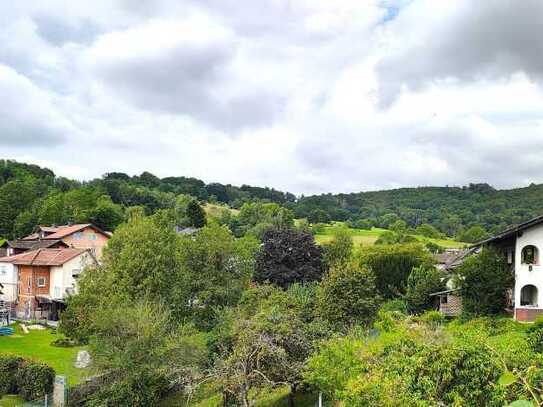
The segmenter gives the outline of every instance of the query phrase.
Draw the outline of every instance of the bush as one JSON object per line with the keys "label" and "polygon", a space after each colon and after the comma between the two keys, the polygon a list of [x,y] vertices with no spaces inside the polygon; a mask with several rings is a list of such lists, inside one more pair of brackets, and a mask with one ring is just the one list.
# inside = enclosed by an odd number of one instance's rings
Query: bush
{"label": "bush", "polygon": [[433,310],[435,311],[428,311],[426,312],[420,317],[421,321],[434,328],[444,323],[445,319],[444,315],[441,312]]}
{"label": "bush", "polygon": [[407,289],[405,298],[406,300],[409,312],[417,314],[429,309],[433,308],[433,300],[430,296],[430,294],[444,290],[445,286],[441,278],[441,273],[433,267],[420,266],[412,269],[407,281]]}
{"label": "bush", "polygon": [[381,305],[380,310],[380,311],[387,312],[399,312],[403,314],[407,314],[407,305],[405,301],[401,299],[393,299],[385,302]]}
{"label": "bush", "polygon": [[337,267],[332,269],[322,282],[318,295],[318,308],[322,317],[334,324],[349,326],[358,323],[368,323],[374,318],[380,299],[375,288],[375,279],[372,272],[366,268],[356,264],[352,263],[345,266]]}
{"label": "bush", "polygon": [[457,286],[462,287],[460,292],[463,302],[463,313],[470,315],[494,315],[503,313],[507,303],[507,290],[511,288],[513,283],[513,275],[508,269],[504,257],[494,249],[483,249],[479,254],[469,257],[457,270]]}
{"label": "bush", "polygon": [[539,353],[543,353],[543,316],[539,316],[532,325],[528,327],[527,332],[527,338],[528,342],[533,350],[534,351]]}
{"label": "bush", "polygon": [[23,360],[21,357],[9,355],[0,355],[0,396],[4,394],[13,394],[17,392],[17,387],[16,374],[19,367]]}
{"label": "bush", "polygon": [[55,372],[54,369],[47,365],[42,363],[29,361],[24,361],[20,366],[16,374],[16,380],[19,393],[25,400],[32,400],[40,398],[49,393],[53,390],[53,384],[55,376]]}
{"label": "bush", "polygon": [[59,338],[51,342],[51,346],[60,347],[66,348],[71,347],[77,346],[78,344],[77,342],[71,339],[67,338]]}
{"label": "bush", "polygon": [[413,268],[432,263],[432,258],[422,245],[416,244],[395,244],[393,245],[387,245],[371,246],[365,247],[360,251],[359,262],[369,268],[374,273],[377,288],[382,296],[387,299],[393,298],[405,293],[408,277]]}

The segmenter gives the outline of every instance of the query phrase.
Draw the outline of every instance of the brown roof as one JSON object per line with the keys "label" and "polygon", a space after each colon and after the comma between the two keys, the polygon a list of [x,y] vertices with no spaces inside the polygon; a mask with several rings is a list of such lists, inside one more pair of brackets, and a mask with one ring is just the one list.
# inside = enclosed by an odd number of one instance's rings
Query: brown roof
{"label": "brown roof", "polygon": [[65,247],[68,247],[62,240],[57,239],[53,240],[20,240],[6,241],[1,247],[10,247],[15,249],[30,250],[34,250],[40,248],[48,248],[53,246],[57,244],[61,245]]}
{"label": "brown roof", "polygon": [[[40,230],[51,233],[42,238],[42,240],[62,239],[72,234],[82,230],[89,227],[97,232],[109,237],[111,236],[106,232],[94,225],[89,223],[81,224],[66,225],[55,227],[38,226]],[[23,240],[37,240],[39,237],[38,233],[34,233],[30,235],[23,238]]]}
{"label": "brown roof", "polygon": [[18,265],[54,266],[60,266],[64,264],[68,261],[86,252],[86,249],[65,248],[57,249],[44,248],[30,251],[21,254],[0,258],[0,262],[6,262]]}

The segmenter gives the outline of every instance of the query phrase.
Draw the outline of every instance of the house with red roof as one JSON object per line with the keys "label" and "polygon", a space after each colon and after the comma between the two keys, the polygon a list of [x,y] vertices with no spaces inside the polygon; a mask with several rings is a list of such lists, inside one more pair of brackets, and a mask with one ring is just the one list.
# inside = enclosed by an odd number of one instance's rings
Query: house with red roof
{"label": "house with red roof", "polygon": [[68,296],[77,292],[77,278],[86,267],[99,264],[92,251],[88,249],[70,247],[68,248],[41,248],[25,252],[17,255],[0,258],[0,267],[7,265],[17,274],[17,295],[13,305],[17,317],[25,319],[42,319],[58,320],[59,312],[65,308],[64,302]]}
{"label": "house with red roof", "polygon": [[4,242],[0,247],[6,249],[7,255],[14,255],[42,248],[58,248],[69,247],[90,250],[98,261],[101,258],[103,249],[111,236],[111,233],[103,230],[92,224],[87,223],[85,224],[76,224],[57,226],[38,226],[32,234],[17,240]]}

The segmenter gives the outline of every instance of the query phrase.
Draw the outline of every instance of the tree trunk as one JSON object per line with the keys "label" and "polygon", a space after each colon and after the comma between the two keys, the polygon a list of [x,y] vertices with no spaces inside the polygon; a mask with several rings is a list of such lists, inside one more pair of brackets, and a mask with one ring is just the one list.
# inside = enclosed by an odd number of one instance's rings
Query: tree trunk
{"label": "tree trunk", "polygon": [[289,394],[288,401],[288,407],[295,407],[295,397],[297,389],[297,384],[291,384],[291,390]]}

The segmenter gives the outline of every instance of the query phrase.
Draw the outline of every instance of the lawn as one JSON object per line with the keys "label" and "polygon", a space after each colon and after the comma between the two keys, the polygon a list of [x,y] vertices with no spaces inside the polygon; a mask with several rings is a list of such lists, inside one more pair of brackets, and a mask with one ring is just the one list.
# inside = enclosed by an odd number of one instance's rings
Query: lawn
{"label": "lawn", "polygon": [[[387,231],[386,229],[377,228],[373,228],[370,230],[356,229],[350,228],[349,230],[353,238],[354,245],[373,245],[380,235]],[[432,239],[417,235],[413,235],[414,237],[423,242],[427,242],[429,241],[437,244],[445,248],[457,248],[466,247],[465,243],[460,242],[448,239]],[[325,227],[323,231],[315,236],[317,243],[321,244],[328,242],[333,239],[333,232],[338,226],[342,226],[340,222]]]}
{"label": "lawn", "polygon": [[[15,332],[13,336],[0,336],[0,354],[14,354],[45,363],[55,369],[57,375],[65,375],[69,386],[75,385],[79,383],[90,374],[89,369],[79,369],[74,367],[74,363],[79,350],[84,349],[84,347],[74,347],[66,348],[51,346],[51,342],[62,336],[51,329],[41,330],[32,330],[27,334],[24,333],[18,324],[14,324]],[[0,405],[3,406],[4,400]]]}

